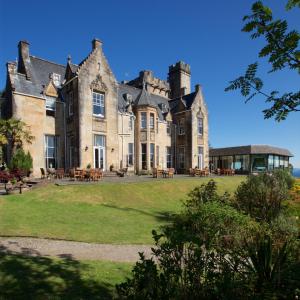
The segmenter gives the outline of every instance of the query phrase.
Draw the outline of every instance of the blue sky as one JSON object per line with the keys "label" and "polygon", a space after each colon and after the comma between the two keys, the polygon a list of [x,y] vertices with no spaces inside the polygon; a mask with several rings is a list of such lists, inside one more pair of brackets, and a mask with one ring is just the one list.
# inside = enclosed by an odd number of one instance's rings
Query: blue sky
{"label": "blue sky", "polygon": [[[209,111],[210,142],[213,147],[220,147],[251,144],[267,144],[288,148],[295,156],[292,160],[293,165],[300,168],[300,113],[290,114],[286,121],[278,123],[273,120],[264,120],[262,110],[268,105],[259,97],[244,105],[244,100],[237,92],[225,93],[224,89],[230,80],[242,74],[247,65],[258,60],[258,51],[263,44],[262,40],[251,40],[248,34],[241,32],[242,17],[250,12],[252,1],[246,0],[189,1],[165,0],[97,1],[42,1],[8,1],[0,0],[0,88],[5,86],[5,63],[10,60],[15,60],[17,55],[17,42],[22,39],[30,41],[30,54],[63,64],[66,62],[69,53],[74,63],[78,63],[91,51],[91,40],[96,36],[103,41],[105,54],[118,80],[126,80],[136,77],[139,71],[145,69],[152,69],[156,76],[166,80],[169,65],[181,59],[192,66],[192,88],[197,82],[202,85]],[[292,91],[299,89],[300,76],[290,70],[268,75],[269,66],[264,59],[260,64],[260,74],[265,83],[265,90]],[[291,28],[300,30],[299,8],[287,13],[284,9],[285,1],[264,1],[273,8],[274,16],[287,18]]]}

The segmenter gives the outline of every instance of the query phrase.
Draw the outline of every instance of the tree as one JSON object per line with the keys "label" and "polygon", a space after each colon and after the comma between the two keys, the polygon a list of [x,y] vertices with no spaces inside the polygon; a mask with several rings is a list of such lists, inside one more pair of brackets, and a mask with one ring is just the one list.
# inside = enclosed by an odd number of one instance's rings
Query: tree
{"label": "tree", "polygon": [[[259,57],[267,57],[271,67],[270,73],[285,69],[295,70],[300,74],[300,51],[299,46],[300,35],[296,30],[288,31],[288,24],[286,20],[274,20],[271,9],[263,4],[260,0],[252,5],[252,14],[244,17],[243,19],[246,23],[241,31],[252,33],[250,38],[255,39],[261,37],[265,37],[266,44],[259,53]],[[278,91],[272,91],[269,93],[263,91],[263,83],[262,79],[256,76],[258,66],[258,62],[249,65],[246,71],[245,75],[241,76],[234,80],[230,81],[230,85],[224,91],[236,90],[240,90],[242,96],[246,97],[246,103],[257,95],[264,96],[266,103],[271,103],[271,107],[263,110],[264,116],[266,119],[274,117],[276,121],[285,120],[290,112],[300,112],[300,90],[296,92],[286,92],[280,95]],[[300,0],[289,0],[286,6],[288,10],[294,7],[300,7]]]}
{"label": "tree", "polygon": [[23,121],[13,118],[10,119],[1,119],[0,122],[0,141],[1,145],[7,144],[9,143],[13,152],[18,148],[23,146],[24,142],[30,144],[31,144],[35,137],[31,135],[31,131],[27,128],[27,126]]}

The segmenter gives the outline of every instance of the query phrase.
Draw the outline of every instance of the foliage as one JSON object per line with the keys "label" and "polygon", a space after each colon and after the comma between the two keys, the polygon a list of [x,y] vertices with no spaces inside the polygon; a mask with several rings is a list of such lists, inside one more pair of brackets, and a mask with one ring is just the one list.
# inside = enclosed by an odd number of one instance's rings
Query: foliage
{"label": "foliage", "polygon": [[17,149],[12,158],[10,164],[10,169],[15,170],[20,170],[25,171],[28,173],[32,168],[33,162],[31,154],[30,155],[29,150],[26,154],[23,149],[19,148],[20,149]]}
{"label": "foliage", "polygon": [[[276,239],[272,232],[270,223],[261,221],[257,211],[253,218],[240,210],[227,194],[220,196],[216,193],[216,185],[213,180],[208,183],[194,189],[184,204],[184,210],[174,218],[171,224],[162,227],[161,233],[153,232],[156,247],[152,249],[154,258],[146,259],[141,253],[140,261],[136,263],[132,273],[132,278],[128,278],[125,282],[117,286],[117,291],[120,299],[245,299],[294,297],[296,292],[297,281],[292,279],[300,275],[296,271],[299,264],[299,256],[295,255],[296,251],[295,240],[292,235],[283,242]],[[272,193],[280,194],[273,199],[284,198],[281,191],[274,189],[274,180],[277,184],[282,180],[276,175],[265,177],[260,176],[255,183],[273,187]],[[279,214],[276,210],[272,220],[277,220]],[[283,179],[282,187],[286,187],[286,183]],[[266,197],[270,194],[261,194],[262,198]],[[280,222],[275,226],[280,226]],[[284,289],[288,286],[289,290]]]}
{"label": "foliage", "polygon": [[2,143],[7,144],[9,142],[13,151],[17,148],[20,148],[25,143],[23,142],[31,144],[34,139],[34,138],[31,134],[31,133],[30,129],[28,129],[26,124],[22,121],[17,119],[12,118],[10,119],[1,119],[0,122],[0,139],[2,136]]}
{"label": "foliage", "polygon": [[235,194],[235,204],[238,209],[249,215],[256,220],[260,222],[265,222],[269,223],[277,217],[282,210],[282,205],[283,201],[288,199],[288,191],[292,186],[293,179],[290,174],[283,170],[277,170],[270,174],[266,173],[262,173],[258,175],[252,175],[248,176],[246,181],[240,184]]}
{"label": "foliage", "polygon": [[[300,34],[294,30],[288,32],[288,24],[286,20],[274,20],[271,9],[263,4],[260,0],[252,5],[252,14],[244,17],[243,20],[247,22],[241,31],[248,32],[252,32],[251,37],[253,39],[264,37],[266,41],[266,45],[259,51],[259,57],[268,57],[268,61],[271,65],[271,72],[279,71],[285,68],[292,70],[296,70],[300,75],[300,50],[298,46],[300,38]],[[263,110],[264,116],[266,119],[274,117],[278,121],[284,120],[290,112],[300,112],[300,91],[296,92],[287,92],[279,95],[278,91],[273,91],[269,93],[263,92],[263,82],[260,78],[256,76],[258,65],[257,62],[248,66],[245,74],[232,81],[225,91],[236,90],[240,90],[241,94],[245,97],[247,102],[257,95],[261,95],[266,98],[266,102],[273,104],[270,108]],[[295,6],[300,6],[300,0],[288,0],[287,9],[290,9]]]}

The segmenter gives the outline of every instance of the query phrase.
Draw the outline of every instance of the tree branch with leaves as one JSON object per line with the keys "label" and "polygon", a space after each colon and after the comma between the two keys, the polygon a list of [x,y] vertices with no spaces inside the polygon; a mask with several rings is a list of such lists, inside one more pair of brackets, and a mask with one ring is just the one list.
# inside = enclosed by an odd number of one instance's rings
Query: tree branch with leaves
{"label": "tree branch with leaves", "polygon": [[[288,31],[288,24],[286,20],[274,20],[272,10],[263,4],[260,0],[252,5],[252,14],[244,17],[243,19],[246,23],[241,31],[252,33],[250,38],[255,39],[260,37],[264,37],[267,44],[259,51],[259,58],[267,57],[268,61],[271,65],[271,69],[268,73],[279,71],[284,69],[295,70],[300,74],[300,52],[299,45],[300,35],[296,30]],[[285,120],[290,112],[300,112],[300,91],[294,92],[287,92],[280,95],[278,91],[272,91],[268,93],[263,90],[264,85],[262,79],[257,76],[258,62],[249,65],[244,75],[236,79],[229,82],[230,84],[224,91],[240,90],[241,94],[246,98],[245,102],[249,101],[254,97],[258,95],[263,96],[266,103],[271,103],[271,107],[263,110],[264,116],[267,119],[274,117],[276,121]],[[289,0],[285,9],[291,9],[294,7],[300,7],[300,0]]]}

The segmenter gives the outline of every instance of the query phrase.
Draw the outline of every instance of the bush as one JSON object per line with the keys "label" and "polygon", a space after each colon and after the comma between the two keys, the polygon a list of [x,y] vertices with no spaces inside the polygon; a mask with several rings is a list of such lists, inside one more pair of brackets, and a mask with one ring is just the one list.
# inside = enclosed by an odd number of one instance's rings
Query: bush
{"label": "bush", "polygon": [[[211,181],[196,188],[192,191],[184,205],[184,210],[178,215],[174,217],[172,223],[162,227],[160,233],[153,231],[153,237],[156,246],[151,250],[154,258],[146,259],[142,253],[139,260],[133,268],[132,277],[116,287],[119,299],[252,299],[290,299],[298,295],[299,262],[299,247],[297,243],[293,224],[289,221],[289,217],[282,208],[281,201],[287,197],[288,184],[285,177],[280,173],[272,175],[262,174],[258,176],[250,176],[245,183],[240,185],[236,194],[236,202],[233,202],[228,194],[218,195],[215,182]],[[272,210],[269,216],[267,209]],[[248,202],[255,207],[249,206]]]}
{"label": "bush", "polygon": [[33,162],[32,157],[30,153],[29,154],[29,150],[26,154],[23,149],[19,148],[20,149],[17,149],[12,158],[10,164],[10,169],[13,170],[21,170],[27,173],[25,174],[28,175],[29,175],[31,168],[32,170]]}
{"label": "bush", "polygon": [[252,175],[248,176],[246,181],[240,184],[235,194],[235,204],[237,209],[249,215],[253,218],[260,222],[265,222],[269,223],[277,217],[282,209],[282,201],[289,199],[288,190],[291,183],[289,176],[285,171],[276,171],[270,174],[266,173],[262,173],[258,175]]}

